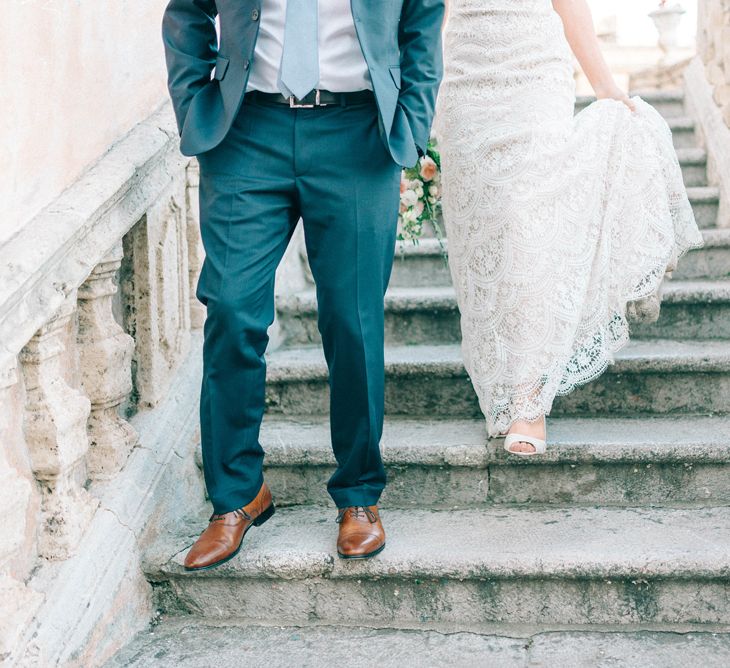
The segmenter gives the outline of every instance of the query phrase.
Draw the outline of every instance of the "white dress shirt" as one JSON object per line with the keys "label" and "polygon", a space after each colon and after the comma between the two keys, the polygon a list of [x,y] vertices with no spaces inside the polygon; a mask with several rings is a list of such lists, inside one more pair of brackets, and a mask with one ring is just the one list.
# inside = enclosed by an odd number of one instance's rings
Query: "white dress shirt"
{"label": "white dress shirt", "polygon": [[[369,72],[357,36],[349,0],[318,0],[318,46],[320,79],[317,88],[334,92],[348,92],[372,88]],[[259,30],[247,90],[258,90],[264,92],[280,92],[277,83],[283,47],[287,0],[262,0]]]}

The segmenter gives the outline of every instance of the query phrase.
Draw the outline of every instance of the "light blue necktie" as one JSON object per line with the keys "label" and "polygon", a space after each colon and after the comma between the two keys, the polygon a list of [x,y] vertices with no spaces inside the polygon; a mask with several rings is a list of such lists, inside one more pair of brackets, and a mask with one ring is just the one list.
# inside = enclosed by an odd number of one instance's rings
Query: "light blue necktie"
{"label": "light blue necktie", "polygon": [[288,0],[282,58],[279,74],[278,87],[283,94],[288,97],[293,94],[296,98],[301,99],[318,85],[319,77],[318,40],[318,0]]}

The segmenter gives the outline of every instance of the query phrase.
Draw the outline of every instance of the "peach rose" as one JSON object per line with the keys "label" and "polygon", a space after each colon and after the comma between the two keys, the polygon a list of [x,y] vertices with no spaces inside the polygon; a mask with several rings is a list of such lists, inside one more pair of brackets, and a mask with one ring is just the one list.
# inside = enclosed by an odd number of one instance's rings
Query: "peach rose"
{"label": "peach rose", "polygon": [[420,168],[419,172],[423,180],[427,182],[432,180],[436,176],[437,172],[437,166],[434,160],[428,156],[424,156],[420,161]]}

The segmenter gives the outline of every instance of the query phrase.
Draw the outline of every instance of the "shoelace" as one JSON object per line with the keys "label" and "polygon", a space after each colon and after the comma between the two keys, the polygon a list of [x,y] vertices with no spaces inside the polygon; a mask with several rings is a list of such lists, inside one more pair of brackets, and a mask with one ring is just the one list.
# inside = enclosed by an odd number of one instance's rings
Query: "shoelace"
{"label": "shoelace", "polygon": [[[231,512],[238,517],[242,517],[249,521],[253,521],[252,516],[246,512],[242,507]],[[209,519],[209,522],[216,521],[223,519],[227,513],[219,514],[213,513]]]}
{"label": "shoelace", "polygon": [[357,519],[362,513],[368,518],[371,523],[375,523],[377,520],[377,515],[367,507],[359,506],[350,507],[340,510],[336,519],[336,523],[341,523],[346,513],[349,512]]}

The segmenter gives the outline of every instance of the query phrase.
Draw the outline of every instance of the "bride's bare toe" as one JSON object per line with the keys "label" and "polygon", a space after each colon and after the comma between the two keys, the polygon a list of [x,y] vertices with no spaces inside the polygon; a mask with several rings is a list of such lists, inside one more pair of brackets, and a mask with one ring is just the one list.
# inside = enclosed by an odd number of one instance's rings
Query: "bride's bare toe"
{"label": "bride's bare toe", "polygon": [[513,444],[510,448],[510,452],[535,452],[535,448],[532,444],[522,441]]}

